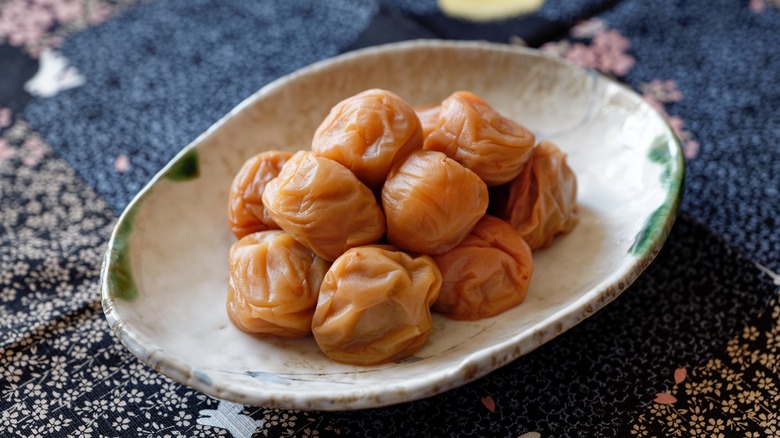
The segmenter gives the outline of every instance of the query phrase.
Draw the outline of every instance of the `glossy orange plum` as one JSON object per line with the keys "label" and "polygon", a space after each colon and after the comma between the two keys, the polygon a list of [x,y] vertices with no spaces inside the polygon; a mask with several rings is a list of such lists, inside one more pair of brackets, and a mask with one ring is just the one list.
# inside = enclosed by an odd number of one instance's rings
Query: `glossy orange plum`
{"label": "glossy orange plum", "polygon": [[234,235],[239,239],[249,234],[260,231],[279,228],[266,211],[262,203],[262,194],[267,183],[277,176],[284,163],[291,157],[292,153],[281,151],[267,151],[258,154],[246,161],[234,178],[230,188],[228,206],[228,216],[229,226]]}
{"label": "glossy orange plum", "polygon": [[325,260],[332,261],[350,248],[377,242],[385,233],[385,218],[372,191],[359,181],[351,171],[338,162],[314,155],[310,152],[300,151],[288,160],[276,178],[267,183],[263,196],[263,203],[272,219],[284,230]]}
{"label": "glossy orange plum", "polygon": [[441,284],[441,275],[434,261],[428,256],[414,256],[387,246],[365,246],[350,249],[335,261],[326,274],[321,287],[319,298],[312,322],[312,332],[319,347],[329,357],[340,362],[359,365],[371,365],[399,360],[411,356],[424,345],[432,331],[432,320],[430,307],[437,298]]}
{"label": "glossy orange plum", "polygon": [[422,129],[423,140],[429,136],[432,131],[436,128],[441,110],[441,105],[429,105],[425,106],[416,107],[415,111],[421,123]]}
{"label": "glossy orange plum", "polygon": [[301,337],[309,334],[322,280],[330,264],[296,241],[287,233],[281,230],[270,230],[247,235],[232,245],[229,255],[230,272],[226,307],[231,320],[241,331],[285,337]]}
{"label": "glossy orange plum", "polygon": [[422,129],[418,118],[413,108],[400,97],[389,91],[378,89],[372,89],[360,93],[337,104],[318,128],[312,141],[312,150],[315,155],[335,160],[347,167],[365,184],[373,190],[380,190],[388,172],[393,165],[402,160],[413,151],[422,148]]}
{"label": "glossy orange plum", "polygon": [[530,157],[535,143],[535,137],[530,131],[512,120],[501,115],[487,103],[472,93],[465,91],[457,91],[442,102],[441,109],[436,126],[424,140],[424,149],[443,152],[477,174],[489,186],[498,185],[508,182],[519,174]]}
{"label": "glossy orange plum", "polygon": [[533,272],[533,260],[530,248],[508,223],[493,216],[485,215],[470,234],[459,245],[447,252],[433,256],[443,276],[442,288],[439,297],[433,306],[434,310],[456,320],[477,320],[497,315],[522,303],[526,296]]}
{"label": "glossy orange plum", "polygon": [[496,191],[491,208],[497,216],[507,221],[524,239],[532,250],[542,249],[550,245],[557,234],[566,233],[572,230],[577,222],[576,208],[577,184],[576,176],[567,163],[567,156],[554,144],[548,141],[542,141],[534,150],[533,156],[521,174],[508,184]]}
{"label": "glossy orange plum", "polygon": [[419,151],[412,154],[400,165],[394,168],[390,173],[381,193],[383,207],[387,221],[387,237],[389,242],[403,249],[424,254],[437,254],[447,251],[459,244],[461,240],[467,236],[486,211],[488,203],[488,190],[484,182],[474,173],[440,152],[428,151]]}

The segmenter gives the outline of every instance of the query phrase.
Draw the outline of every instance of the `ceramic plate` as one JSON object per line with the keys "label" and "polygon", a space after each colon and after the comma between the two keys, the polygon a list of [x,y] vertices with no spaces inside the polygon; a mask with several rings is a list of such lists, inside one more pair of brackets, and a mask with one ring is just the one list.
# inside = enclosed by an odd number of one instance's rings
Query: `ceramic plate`
{"label": "ceramic plate", "polygon": [[[250,405],[309,410],[339,410],[375,407],[428,397],[481,377],[542,345],[597,311],[624,291],[653,259],[666,238],[678,207],[684,165],[679,144],[665,121],[636,93],[602,76],[532,50],[477,42],[415,41],[360,50],[321,62],[271,83],[247,99],[176,156],[130,203],[113,232],[102,270],[102,304],[113,333],[141,361],[169,377],[215,397]],[[456,90],[472,90],[504,114],[527,126],[541,139],[550,139],[566,151],[579,183],[578,203],[580,222],[573,232],[556,239],[551,247],[534,254],[535,271],[525,303],[493,318],[463,323],[434,315],[434,332],[425,346],[411,359],[367,368],[336,363],[320,353],[312,337],[295,340],[261,338],[241,332],[230,323],[225,308],[229,248],[235,239],[227,227],[227,199],[231,180],[246,159],[266,149],[307,150],[315,129],[336,102],[370,87],[394,91],[414,105],[437,103]]]}

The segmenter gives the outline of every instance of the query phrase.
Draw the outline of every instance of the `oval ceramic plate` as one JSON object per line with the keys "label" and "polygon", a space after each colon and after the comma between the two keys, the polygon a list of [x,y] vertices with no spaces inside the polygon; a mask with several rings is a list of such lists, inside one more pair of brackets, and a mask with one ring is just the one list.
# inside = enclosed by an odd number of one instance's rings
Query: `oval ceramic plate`
{"label": "oval ceramic plate", "polygon": [[[169,377],[215,397],[250,405],[309,410],[338,410],[376,407],[427,397],[474,380],[540,346],[594,313],[627,288],[651,261],[666,239],[677,209],[683,175],[683,161],[678,143],[664,120],[634,92],[602,76],[528,49],[474,42],[413,41],[362,50],[327,60],[275,81],[251,96],[186,148],[137,195],[120,218],[111,239],[102,271],[102,304],[111,329],[124,345],[143,362]],[[534,254],[535,271],[525,303],[496,317],[472,322],[457,322],[434,314],[434,332],[425,346],[411,359],[367,368],[336,363],[320,353],[312,337],[295,340],[263,338],[241,332],[230,323],[225,310],[229,248],[235,239],[227,227],[226,207],[231,180],[245,160],[265,149],[308,150],[315,129],[336,102],[370,87],[392,90],[414,105],[437,103],[456,90],[471,90],[503,113],[530,128],[540,139],[550,139],[566,151],[579,182],[579,224],[570,234],[557,238],[551,247]]]}

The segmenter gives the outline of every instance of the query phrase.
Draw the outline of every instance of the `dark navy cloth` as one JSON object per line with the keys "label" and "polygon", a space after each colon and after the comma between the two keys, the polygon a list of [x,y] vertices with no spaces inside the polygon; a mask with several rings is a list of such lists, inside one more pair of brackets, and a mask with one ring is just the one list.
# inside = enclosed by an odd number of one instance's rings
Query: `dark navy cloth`
{"label": "dark navy cloth", "polygon": [[714,1],[668,1],[663,8],[653,2],[623,1],[601,16],[612,27],[619,29],[632,43],[631,51],[638,61],[624,80],[636,87],[655,78],[675,80],[684,97],[669,106],[668,112],[684,117],[686,127],[700,143],[699,155],[687,162],[687,177],[682,209],[728,242],[775,271],[780,271],[780,55],[780,39],[779,10],[771,8],[760,14],[753,13],[741,2],[718,0]]}
{"label": "dark navy cloth", "polygon": [[[335,55],[354,41],[378,9],[378,4],[356,0],[313,2],[304,0],[277,2],[242,0],[160,0],[141,5],[102,25],[79,34],[66,41],[61,51],[87,80],[85,85],[50,98],[32,100],[25,114],[32,125],[45,134],[46,139],[117,212],[121,211],[137,191],[175,154],[246,97],[270,81],[323,58]],[[121,154],[132,158],[130,171],[121,176],[123,182],[117,185],[113,162]]]}

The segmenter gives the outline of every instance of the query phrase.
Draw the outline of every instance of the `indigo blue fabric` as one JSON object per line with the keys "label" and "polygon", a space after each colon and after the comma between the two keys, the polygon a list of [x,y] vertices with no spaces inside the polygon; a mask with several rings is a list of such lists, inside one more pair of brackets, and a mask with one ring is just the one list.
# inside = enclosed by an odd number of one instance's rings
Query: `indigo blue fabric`
{"label": "indigo blue fabric", "polygon": [[669,1],[662,7],[653,2],[631,1],[621,2],[601,16],[612,27],[619,29],[632,43],[631,51],[638,61],[624,80],[636,87],[655,78],[676,81],[684,98],[668,107],[669,114],[680,115],[701,146],[695,159],[688,160],[686,187],[681,208],[728,242],[775,271],[780,271],[780,58],[778,49],[780,41],[780,10],[771,7],[759,14],[750,11],[743,2],[718,0],[714,1]]}
{"label": "indigo blue fabric", "polygon": [[[303,0],[278,2],[243,0],[159,0],[142,5],[103,24],[76,35],[64,43],[61,51],[86,79],[86,85],[50,98],[32,100],[24,114],[34,127],[44,133],[45,138],[109,204],[116,213],[120,212],[138,190],[175,154],[241,101],[270,81],[323,58],[335,55],[355,40],[377,10],[378,4],[356,0],[313,2]],[[117,185],[114,159],[121,154],[132,158],[131,168]]]}

